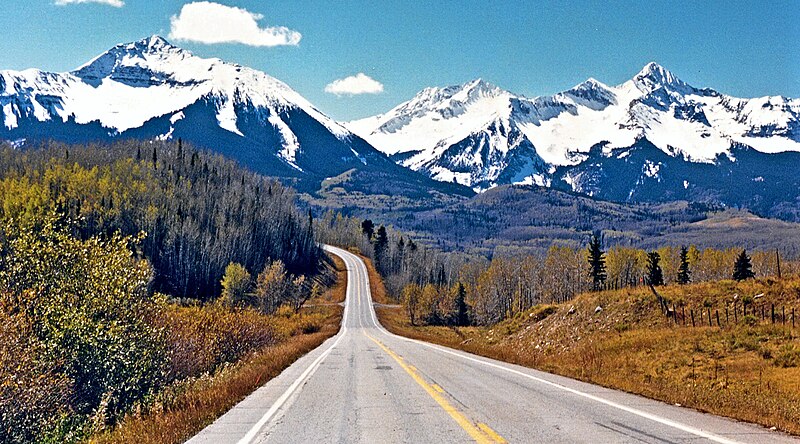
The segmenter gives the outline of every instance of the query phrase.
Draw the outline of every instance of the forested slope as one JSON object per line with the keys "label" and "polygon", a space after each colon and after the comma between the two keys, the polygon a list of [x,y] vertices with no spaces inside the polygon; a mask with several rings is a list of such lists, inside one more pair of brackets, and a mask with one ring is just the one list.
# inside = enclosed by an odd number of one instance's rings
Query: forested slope
{"label": "forested slope", "polygon": [[155,272],[154,289],[176,296],[209,299],[218,293],[220,280],[228,263],[237,262],[252,270],[260,270],[272,260],[281,260],[292,273],[307,273],[315,270],[321,254],[314,242],[309,220],[296,209],[294,192],[274,181],[251,172],[224,158],[183,147],[181,143],[151,143],[127,142],[111,146],[99,145],[78,148],[57,144],[22,152],[9,148],[0,151],[0,222],[30,226],[39,224],[43,215],[56,214],[74,221],[74,234],[82,238],[100,234],[144,235],[141,244],[141,252],[153,265]]}

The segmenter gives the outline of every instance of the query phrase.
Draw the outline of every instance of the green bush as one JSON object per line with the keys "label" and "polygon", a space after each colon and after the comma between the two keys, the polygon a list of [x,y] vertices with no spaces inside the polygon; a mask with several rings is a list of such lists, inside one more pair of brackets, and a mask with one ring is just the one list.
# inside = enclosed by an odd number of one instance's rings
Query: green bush
{"label": "green bush", "polygon": [[[130,248],[138,239],[114,235],[107,239],[93,237],[86,240],[74,239],[70,234],[72,224],[56,217],[47,217],[40,223],[20,228],[7,225],[2,247],[3,257],[0,263],[0,293],[11,313],[16,313],[22,324],[29,325],[31,369],[43,362],[52,363],[53,367],[40,371],[51,378],[53,396],[60,396],[61,382],[67,381],[67,403],[53,401],[53,405],[65,404],[63,414],[89,418],[92,425],[101,426],[113,422],[133,405],[164,383],[165,348],[162,331],[151,329],[149,322],[157,312],[159,303],[149,297],[148,286],[152,279],[152,272],[147,262],[134,257]],[[60,417],[30,415],[23,412],[19,424],[35,423],[43,433],[61,421]],[[3,417],[16,414],[13,405],[2,404]]]}

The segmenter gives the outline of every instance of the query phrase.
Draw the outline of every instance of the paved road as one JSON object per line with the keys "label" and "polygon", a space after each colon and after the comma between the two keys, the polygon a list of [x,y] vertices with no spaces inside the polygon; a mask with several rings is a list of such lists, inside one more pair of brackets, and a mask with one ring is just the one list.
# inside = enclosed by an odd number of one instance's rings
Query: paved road
{"label": "paved road", "polygon": [[359,257],[330,246],[328,251],[341,257],[347,265],[348,275],[347,297],[343,325],[339,333],[302,358],[189,441],[193,443],[396,443],[527,442],[534,443],[681,443],[685,442],[750,443],[799,442],[787,436],[761,428],[577,381],[393,335],[378,325],[371,302],[366,268]]}

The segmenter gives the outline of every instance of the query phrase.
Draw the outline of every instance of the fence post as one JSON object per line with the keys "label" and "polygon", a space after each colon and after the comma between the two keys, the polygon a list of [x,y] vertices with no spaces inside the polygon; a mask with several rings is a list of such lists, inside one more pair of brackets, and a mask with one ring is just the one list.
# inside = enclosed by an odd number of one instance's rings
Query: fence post
{"label": "fence post", "polygon": [[771,323],[774,324],[775,324],[775,309],[774,304],[775,303],[771,304]]}
{"label": "fence post", "polygon": [[682,313],[683,325],[685,326],[687,322],[685,314],[685,305],[682,305]]}
{"label": "fence post", "polygon": [[719,313],[719,309],[715,310],[715,314],[718,327],[722,328],[721,327]]}
{"label": "fence post", "polygon": [[727,306],[725,308],[725,313],[726,325],[730,324],[729,323],[729,310]]}
{"label": "fence post", "polygon": [[785,325],[786,323],[786,319],[785,306],[783,306],[782,309],[782,325]]}
{"label": "fence post", "polygon": [[709,327],[712,327],[712,320],[710,308],[709,306],[707,309],[708,320],[709,322]]}
{"label": "fence post", "polygon": [[738,314],[736,301],[734,299],[734,313],[735,323],[739,324],[738,323]]}
{"label": "fence post", "polygon": [[695,318],[693,309],[690,309],[690,313],[691,317],[692,327],[695,327]]}

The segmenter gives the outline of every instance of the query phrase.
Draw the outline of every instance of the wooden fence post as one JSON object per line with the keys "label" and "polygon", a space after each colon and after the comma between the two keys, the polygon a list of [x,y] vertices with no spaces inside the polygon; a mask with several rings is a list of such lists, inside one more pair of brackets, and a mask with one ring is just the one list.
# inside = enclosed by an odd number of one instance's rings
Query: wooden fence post
{"label": "wooden fence post", "polygon": [[712,325],[712,323],[710,307],[708,307],[707,310],[708,319],[709,323],[709,327],[713,326]]}
{"label": "wooden fence post", "polygon": [[690,309],[691,320],[692,322],[692,327],[695,327],[695,318],[693,309]]}
{"label": "wooden fence post", "polygon": [[722,328],[721,327],[721,326],[719,314],[719,309],[715,310],[715,314],[718,327]]}

